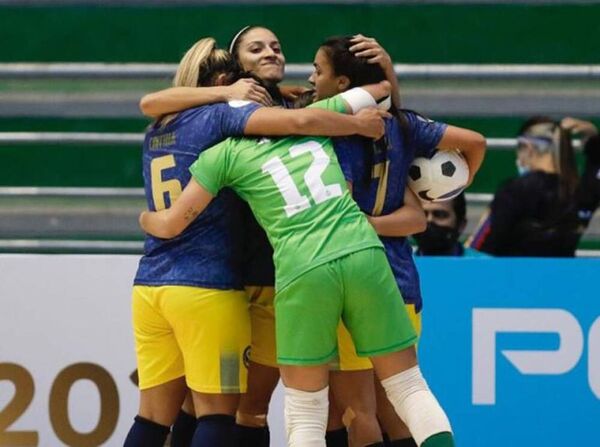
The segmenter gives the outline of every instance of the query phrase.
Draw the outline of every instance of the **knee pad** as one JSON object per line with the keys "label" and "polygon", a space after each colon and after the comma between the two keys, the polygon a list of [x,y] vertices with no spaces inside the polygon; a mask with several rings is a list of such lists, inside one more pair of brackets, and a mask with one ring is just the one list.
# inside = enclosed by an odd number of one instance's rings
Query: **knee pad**
{"label": "knee pad", "polygon": [[429,388],[422,375],[418,365],[407,370],[381,381],[388,397],[398,415],[408,427],[417,445],[421,445],[427,438],[439,433],[452,431],[448,418]]}
{"label": "knee pad", "polygon": [[289,447],[325,447],[325,436],[327,424],[328,412],[328,387],[316,392],[308,392],[285,387],[285,409],[284,413],[286,429]]}

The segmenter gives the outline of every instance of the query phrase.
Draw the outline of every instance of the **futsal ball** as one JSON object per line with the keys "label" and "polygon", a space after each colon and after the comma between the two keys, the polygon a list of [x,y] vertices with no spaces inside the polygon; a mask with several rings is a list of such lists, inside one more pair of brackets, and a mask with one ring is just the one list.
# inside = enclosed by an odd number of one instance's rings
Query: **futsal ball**
{"label": "futsal ball", "polygon": [[429,159],[421,157],[415,159],[409,169],[409,173],[408,184],[411,189],[422,201],[431,202],[439,202],[452,199],[460,194],[466,186],[469,176],[469,168],[464,158],[458,150],[439,150]]}

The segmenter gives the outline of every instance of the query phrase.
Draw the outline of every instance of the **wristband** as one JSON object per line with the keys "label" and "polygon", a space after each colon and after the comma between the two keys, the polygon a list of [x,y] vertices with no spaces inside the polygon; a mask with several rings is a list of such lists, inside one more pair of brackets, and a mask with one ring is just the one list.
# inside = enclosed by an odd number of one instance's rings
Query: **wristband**
{"label": "wristband", "polygon": [[353,115],[359,111],[364,108],[377,106],[377,103],[370,93],[360,87],[356,87],[341,94],[342,99],[343,99],[350,105]]}

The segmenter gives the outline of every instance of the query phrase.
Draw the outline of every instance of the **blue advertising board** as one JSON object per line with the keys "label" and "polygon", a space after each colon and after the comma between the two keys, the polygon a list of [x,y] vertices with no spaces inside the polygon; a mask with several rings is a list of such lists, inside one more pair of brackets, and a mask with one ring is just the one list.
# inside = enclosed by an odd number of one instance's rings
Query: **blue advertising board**
{"label": "blue advertising board", "polygon": [[426,378],[451,419],[459,447],[515,447],[581,445],[600,445],[600,272],[600,260],[585,259],[418,258],[418,264],[424,296],[423,333],[419,348],[420,361]]}

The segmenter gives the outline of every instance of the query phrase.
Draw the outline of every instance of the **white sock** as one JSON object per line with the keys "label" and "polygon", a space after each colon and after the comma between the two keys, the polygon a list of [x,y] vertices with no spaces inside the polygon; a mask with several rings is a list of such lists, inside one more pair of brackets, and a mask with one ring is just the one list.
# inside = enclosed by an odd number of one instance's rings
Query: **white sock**
{"label": "white sock", "polygon": [[428,438],[435,434],[452,431],[448,418],[436,399],[428,387],[417,365],[416,366],[381,381],[388,397],[398,415],[408,427],[415,441],[419,446]]}
{"label": "white sock", "polygon": [[328,387],[316,392],[308,392],[285,387],[285,407],[284,414],[288,443],[288,447],[326,447],[325,438],[328,415]]}

